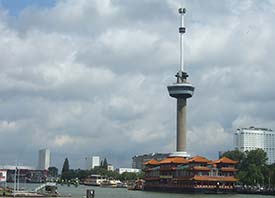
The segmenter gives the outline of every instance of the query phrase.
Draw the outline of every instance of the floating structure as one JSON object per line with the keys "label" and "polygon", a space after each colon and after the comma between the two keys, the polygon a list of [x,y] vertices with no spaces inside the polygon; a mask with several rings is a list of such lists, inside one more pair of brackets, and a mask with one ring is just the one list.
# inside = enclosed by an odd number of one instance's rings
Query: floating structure
{"label": "floating structure", "polygon": [[144,190],[153,191],[177,192],[196,193],[229,193],[234,192],[236,179],[235,176],[237,169],[235,169],[235,165],[237,162],[225,157],[218,160],[214,161],[209,160],[204,157],[200,156],[196,156],[191,158],[177,157],[169,157],[161,161],[151,160],[145,163],[145,182],[143,186]]}

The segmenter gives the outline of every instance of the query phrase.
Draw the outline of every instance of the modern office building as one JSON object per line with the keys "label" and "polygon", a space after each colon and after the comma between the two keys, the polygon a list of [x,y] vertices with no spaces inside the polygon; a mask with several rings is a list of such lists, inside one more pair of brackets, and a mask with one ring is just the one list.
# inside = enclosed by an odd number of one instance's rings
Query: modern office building
{"label": "modern office building", "polygon": [[48,149],[41,149],[40,151],[39,149],[38,164],[38,169],[41,170],[47,170],[50,166],[50,150]]}
{"label": "modern office building", "polygon": [[159,161],[169,156],[169,153],[148,153],[150,154],[137,155],[133,157],[132,158],[132,168],[137,169],[143,169],[144,167],[144,163],[150,160],[154,159],[158,161]]}
{"label": "modern office building", "polygon": [[86,157],[85,159],[86,169],[89,170],[90,170],[96,167],[96,166],[100,166],[100,157],[98,156],[93,156],[91,157]]}
{"label": "modern office building", "polygon": [[275,162],[275,132],[270,129],[264,128],[260,128],[251,127],[247,128],[241,128],[237,129],[234,135],[234,141],[235,149],[237,149],[243,152],[245,151],[249,151],[254,150],[258,148],[263,149],[267,154],[268,160],[268,164],[271,164]]}

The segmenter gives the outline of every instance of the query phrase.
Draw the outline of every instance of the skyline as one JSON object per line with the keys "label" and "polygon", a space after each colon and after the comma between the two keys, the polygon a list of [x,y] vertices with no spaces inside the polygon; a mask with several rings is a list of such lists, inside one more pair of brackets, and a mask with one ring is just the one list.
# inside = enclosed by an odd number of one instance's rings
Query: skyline
{"label": "skyline", "polygon": [[188,104],[187,151],[193,155],[199,154],[214,160],[220,150],[229,150],[233,148],[233,139],[234,129],[251,126],[275,129],[274,112],[271,107],[275,105],[272,75],[275,71],[272,58],[275,28],[274,16],[275,4],[271,1],[222,1],[214,0],[206,2],[200,1],[180,1],[172,0],[160,1],[94,0],[93,2],[86,0],[73,1],[65,0],[32,6],[34,1],[27,1],[18,7],[7,1],[0,1],[0,46],[1,50],[0,97],[0,149],[2,158],[0,164],[13,163],[16,159],[25,165],[37,164],[37,151],[43,147],[51,149],[52,164],[60,169],[66,156],[73,168],[83,168],[85,156],[98,155],[116,166],[130,166],[132,157],[139,154],[155,152],[173,152],[176,144],[176,122],[175,101],[168,96],[166,86],[174,81],[174,73],[179,67],[178,7],[184,7],[188,10],[185,19],[187,30],[185,34],[185,67],[190,76],[189,81],[196,86],[196,92]]}

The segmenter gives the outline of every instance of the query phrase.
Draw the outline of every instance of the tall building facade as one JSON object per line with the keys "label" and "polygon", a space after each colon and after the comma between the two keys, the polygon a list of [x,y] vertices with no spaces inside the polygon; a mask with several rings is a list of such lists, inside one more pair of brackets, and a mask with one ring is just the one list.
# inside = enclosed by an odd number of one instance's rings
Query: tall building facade
{"label": "tall building facade", "polygon": [[254,150],[258,148],[263,149],[267,154],[268,160],[268,164],[270,164],[275,163],[275,132],[270,129],[264,128],[260,128],[251,127],[247,128],[243,128],[237,129],[234,135],[234,141],[235,149],[237,149],[243,152],[245,151],[249,151]]}
{"label": "tall building facade", "polygon": [[98,156],[93,156],[91,157],[86,157],[85,159],[86,169],[89,170],[90,170],[96,167],[96,166],[100,166],[100,157]]}
{"label": "tall building facade", "polygon": [[49,168],[50,166],[50,150],[48,149],[41,149],[40,151],[39,149],[38,165],[38,169],[43,170],[45,170]]}

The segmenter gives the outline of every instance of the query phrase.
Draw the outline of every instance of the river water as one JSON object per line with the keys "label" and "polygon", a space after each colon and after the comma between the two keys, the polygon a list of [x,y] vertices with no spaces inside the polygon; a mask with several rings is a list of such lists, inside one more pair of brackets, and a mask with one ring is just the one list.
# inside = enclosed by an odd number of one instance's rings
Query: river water
{"label": "river water", "polygon": [[[95,191],[95,198],[221,198],[257,198],[268,198],[272,196],[260,195],[255,195],[229,194],[217,194],[219,195],[211,194],[184,194],[162,193],[156,192],[134,191],[130,191],[124,188],[105,188],[89,186],[81,186],[81,185],[77,187],[71,186],[69,187],[65,185],[61,186],[62,185],[58,185],[58,191],[62,194],[66,195],[70,194],[72,198],[85,198],[87,188],[88,189],[94,189]],[[19,186],[22,187],[27,190],[31,190],[40,185],[34,184],[23,184]],[[11,183],[10,186],[12,186]]]}

